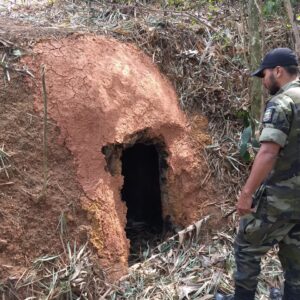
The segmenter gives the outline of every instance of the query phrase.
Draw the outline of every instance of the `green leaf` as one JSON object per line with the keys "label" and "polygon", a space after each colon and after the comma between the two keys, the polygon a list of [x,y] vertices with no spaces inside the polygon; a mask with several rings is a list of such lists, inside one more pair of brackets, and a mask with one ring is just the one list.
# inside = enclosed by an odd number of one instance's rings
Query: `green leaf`
{"label": "green leaf", "polygon": [[250,142],[252,133],[252,129],[251,126],[246,127],[243,131],[243,132],[241,136],[241,144],[246,144]]}
{"label": "green leaf", "polygon": [[251,160],[251,156],[249,152],[247,150],[246,152],[242,157],[246,162],[250,162]]}
{"label": "green leaf", "polygon": [[241,144],[240,146],[239,153],[240,151],[240,156],[243,157],[244,157],[244,156],[248,149],[248,145],[246,144]]}
{"label": "green leaf", "polygon": [[275,13],[279,13],[280,11],[281,5],[281,1],[279,0],[266,0],[263,6],[263,11],[266,16],[270,16],[274,14]]}
{"label": "green leaf", "polygon": [[257,139],[252,139],[251,141],[252,147],[256,148],[260,148],[260,144],[259,141],[255,140]]}
{"label": "green leaf", "polygon": [[243,123],[244,127],[248,127],[250,124],[251,117],[250,116],[249,111],[242,109],[235,112],[235,116],[239,119],[243,120]]}

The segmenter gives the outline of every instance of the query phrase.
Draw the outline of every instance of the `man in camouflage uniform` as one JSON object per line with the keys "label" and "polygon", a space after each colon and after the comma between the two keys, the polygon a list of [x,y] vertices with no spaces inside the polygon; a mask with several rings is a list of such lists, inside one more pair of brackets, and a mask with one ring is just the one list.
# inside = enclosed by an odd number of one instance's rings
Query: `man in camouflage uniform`
{"label": "man in camouflage uniform", "polygon": [[238,233],[235,243],[235,254],[237,269],[235,276],[235,296],[225,296],[217,295],[215,299],[254,300],[257,284],[257,278],[260,272],[260,262],[263,255],[277,243],[279,247],[279,256],[284,272],[285,282],[283,300],[300,300],[300,84],[297,57],[289,48],[278,48],[269,52],[263,60],[259,69],[251,75],[261,77],[265,87],[270,93],[272,97],[267,101],[262,122],[262,128],[260,138],[261,147],[255,159],[250,175],[240,193],[236,207],[241,219]]}

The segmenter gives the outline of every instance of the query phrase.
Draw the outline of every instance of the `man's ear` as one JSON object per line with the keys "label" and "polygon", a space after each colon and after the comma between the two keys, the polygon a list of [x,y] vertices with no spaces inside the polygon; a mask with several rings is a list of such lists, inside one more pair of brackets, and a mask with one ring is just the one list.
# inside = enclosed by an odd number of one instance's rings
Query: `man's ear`
{"label": "man's ear", "polygon": [[285,72],[284,68],[280,66],[277,66],[275,69],[276,78],[280,78],[284,76],[284,72]]}

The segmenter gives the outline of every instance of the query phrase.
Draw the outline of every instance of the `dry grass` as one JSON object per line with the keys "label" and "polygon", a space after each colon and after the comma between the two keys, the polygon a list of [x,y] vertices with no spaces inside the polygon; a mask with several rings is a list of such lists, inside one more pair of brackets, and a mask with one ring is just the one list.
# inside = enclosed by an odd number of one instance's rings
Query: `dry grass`
{"label": "dry grass", "polygon": [[[2,147],[0,149],[0,176],[2,177],[6,177],[6,180],[10,180],[9,170],[11,167],[9,158],[9,154],[8,153],[4,151],[4,147],[2,144]],[[3,183],[1,184],[7,184],[7,182]]]}
{"label": "dry grass", "polygon": [[101,271],[95,269],[95,264],[92,260],[91,252],[87,250],[87,244],[79,247],[75,244],[71,246],[69,243],[65,246],[66,252],[59,255],[51,255],[38,258],[33,262],[32,267],[27,270],[18,278],[9,278],[6,283],[0,284],[0,289],[2,292],[2,299],[48,299],[97,299],[97,295],[103,294],[107,288],[104,282],[104,276]]}
{"label": "dry grass", "polygon": [[[3,300],[8,299],[101,299],[211,299],[217,290],[227,293],[233,292],[233,285],[232,276],[235,266],[232,251],[234,236],[234,231],[219,232],[214,235],[210,243],[204,241],[205,231],[205,224],[209,217],[208,216],[175,235],[149,252],[149,258],[129,268],[129,274],[122,278],[116,284],[110,284],[106,281],[105,274],[97,269],[91,253],[85,245],[80,247],[69,244],[65,245],[65,252],[59,255],[46,256],[36,259],[31,267],[19,278],[11,278],[4,284],[0,285]],[[262,272],[258,289],[258,299],[262,300],[267,298],[270,286],[279,286],[282,282],[282,273],[280,269],[280,264],[273,249],[264,259],[262,263]]]}

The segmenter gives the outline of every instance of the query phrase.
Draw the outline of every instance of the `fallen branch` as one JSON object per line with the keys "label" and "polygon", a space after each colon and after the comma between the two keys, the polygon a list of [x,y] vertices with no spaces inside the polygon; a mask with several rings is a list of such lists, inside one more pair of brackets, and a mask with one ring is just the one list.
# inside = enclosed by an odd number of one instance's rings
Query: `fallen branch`
{"label": "fallen branch", "polygon": [[15,45],[11,42],[7,40],[5,40],[1,38],[0,39],[0,44],[1,44],[6,48],[10,48],[14,46]]}
{"label": "fallen branch", "polygon": [[3,186],[9,186],[14,184],[14,182],[6,182],[4,183],[0,183],[0,187]]}
{"label": "fallen branch", "polygon": [[0,61],[0,68],[1,66],[6,74],[8,81],[10,81],[10,77],[8,71],[10,71],[20,73],[25,75],[29,75],[30,77],[35,78],[35,76],[28,70],[24,67],[21,69],[10,65],[6,62],[2,61]]}

